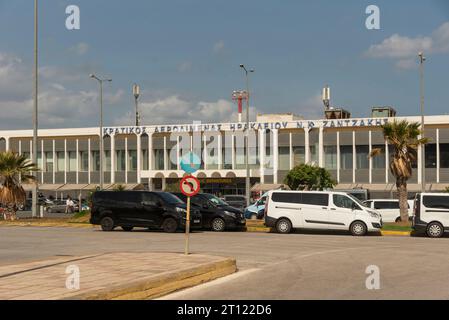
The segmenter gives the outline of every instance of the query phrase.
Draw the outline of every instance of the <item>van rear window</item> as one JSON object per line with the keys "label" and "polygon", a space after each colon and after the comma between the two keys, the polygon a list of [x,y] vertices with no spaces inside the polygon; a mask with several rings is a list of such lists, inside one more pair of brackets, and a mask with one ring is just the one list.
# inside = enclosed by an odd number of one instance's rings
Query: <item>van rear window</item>
{"label": "van rear window", "polygon": [[423,202],[424,206],[428,208],[441,209],[449,209],[449,196],[423,196]]}
{"label": "van rear window", "polygon": [[329,195],[324,193],[273,193],[272,197],[272,201],[275,202],[289,203],[302,204],[322,206],[329,206]]}

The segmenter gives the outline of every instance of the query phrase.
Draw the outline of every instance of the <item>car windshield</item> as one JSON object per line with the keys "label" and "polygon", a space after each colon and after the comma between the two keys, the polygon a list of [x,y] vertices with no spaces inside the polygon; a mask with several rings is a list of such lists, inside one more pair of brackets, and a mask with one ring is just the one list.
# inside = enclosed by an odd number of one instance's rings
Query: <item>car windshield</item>
{"label": "car windshield", "polygon": [[163,202],[165,202],[169,204],[183,204],[184,202],[176,196],[170,193],[166,193],[162,192],[157,194],[165,201]]}
{"label": "car windshield", "polygon": [[366,204],[362,204],[364,203],[359,199],[351,194],[348,194],[348,195],[351,199],[362,207],[365,207],[366,209],[367,205]]}
{"label": "car windshield", "polygon": [[214,204],[218,206],[228,206],[228,203],[225,202],[219,198],[214,195],[210,194],[204,194],[205,197]]}

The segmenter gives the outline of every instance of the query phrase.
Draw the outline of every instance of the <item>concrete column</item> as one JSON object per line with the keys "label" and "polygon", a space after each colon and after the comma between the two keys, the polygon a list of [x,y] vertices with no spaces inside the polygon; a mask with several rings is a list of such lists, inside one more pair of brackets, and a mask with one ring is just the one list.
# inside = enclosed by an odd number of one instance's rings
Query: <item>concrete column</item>
{"label": "concrete column", "polygon": [[341,159],[340,142],[340,131],[337,131],[337,183],[340,183],[341,177],[340,179],[341,169]]}
{"label": "concrete column", "polygon": [[42,138],[41,143],[41,158],[42,166],[41,179],[41,183],[44,184],[44,167],[46,170],[45,165],[45,158],[44,145],[44,141]]}
{"label": "concrete column", "polygon": [[232,133],[231,137],[232,137],[231,149],[232,147],[231,151],[232,163],[232,170],[235,170],[235,161],[236,163],[235,155],[236,151],[235,153],[235,137]]}
{"label": "concrete column", "polygon": [[176,154],[177,164],[177,169],[178,171],[181,170],[180,160],[181,156],[180,157],[181,152],[181,148],[180,144],[181,138],[180,136],[177,136],[177,144],[176,148],[177,148]]}
{"label": "concrete column", "polygon": [[56,163],[57,159],[56,154],[56,143],[54,139],[53,139],[52,143],[53,157],[53,169],[52,176],[53,184],[57,183],[56,182]]}
{"label": "concrete column", "polygon": [[309,133],[309,129],[305,128],[304,130],[305,134],[305,162],[306,164],[310,164],[310,150]]}
{"label": "concrete column", "polygon": [[217,137],[218,141],[218,170],[222,170],[224,167],[223,158],[223,154],[222,141],[223,137],[221,133],[222,132],[219,132]]}
{"label": "concrete column", "polygon": [[206,134],[204,134],[202,135],[203,139],[203,154],[204,170],[207,170],[208,165],[207,164],[208,159],[207,150],[207,138],[208,138]]}
{"label": "concrete column", "polygon": [[324,166],[324,129],[325,128],[321,127],[319,129],[319,134],[318,153],[318,162],[319,166],[323,168]]}
{"label": "concrete column", "polygon": [[260,175],[260,179],[262,184],[265,183],[265,154],[266,150],[265,139],[265,134],[264,130],[259,130],[259,149]]}
{"label": "concrete column", "polygon": [[356,163],[357,165],[356,158],[356,135],[355,131],[352,132],[353,136],[353,182],[355,185],[356,181]]}
{"label": "concrete column", "polygon": [[389,181],[389,156],[390,158],[389,152],[388,143],[386,140],[385,145],[385,181],[388,185]]}
{"label": "concrete column", "polygon": [[436,157],[437,161],[436,166],[437,166],[436,171],[436,177],[437,183],[440,183],[440,169],[441,165],[440,156],[440,130],[438,127],[436,130]]}
{"label": "concrete column", "polygon": [[167,138],[168,137],[164,136],[164,144],[163,148],[164,148],[163,154],[164,158],[164,171],[167,171],[169,169],[168,166],[168,162],[167,145]]}
{"label": "concrete column", "polygon": [[79,155],[79,139],[76,139],[76,184],[79,184],[79,171],[80,167],[79,162],[80,162]]}
{"label": "concrete column", "polygon": [[[369,156],[369,183],[372,184],[372,177],[373,163],[372,158],[373,157]],[[372,132],[370,129],[369,134],[369,154],[370,156],[373,149],[372,146]]]}
{"label": "concrete column", "polygon": [[115,140],[115,135],[111,135],[110,138],[110,142],[111,148],[110,152],[111,166],[111,184],[115,184],[116,163],[116,159]]}
{"label": "concrete column", "polygon": [[293,135],[291,131],[289,134],[289,154],[290,166],[290,170],[292,170],[294,166],[294,161],[293,144]]}
{"label": "concrete column", "polygon": [[67,139],[64,139],[64,184],[67,184],[67,179],[68,167],[69,161],[68,157],[67,144]]}
{"label": "concrete column", "polygon": [[91,164],[92,160],[91,153],[91,140],[89,137],[88,142],[88,184],[91,184],[91,175],[92,169]]}
{"label": "concrete column", "polygon": [[276,184],[278,183],[279,160],[279,130],[276,129],[272,131],[273,133],[272,137],[273,141],[273,168],[273,183]]}
{"label": "concrete column", "polygon": [[19,140],[19,152],[18,150],[20,156],[21,154],[22,156],[22,140]]}
{"label": "concrete column", "polygon": [[128,144],[128,137],[125,137],[125,170],[125,184],[128,184],[128,180],[129,164]]}
{"label": "concrete column", "polygon": [[154,170],[153,163],[154,163],[153,156],[153,142],[152,138],[153,134],[148,134],[148,148],[149,166],[149,171],[150,171]]}
{"label": "concrete column", "polygon": [[162,190],[163,192],[166,188],[166,178],[164,178],[166,177],[162,178]]}
{"label": "concrete column", "polygon": [[142,162],[142,145],[141,141],[142,139],[140,134],[138,134],[137,136],[136,134],[137,140],[137,183],[141,184],[141,180]]}

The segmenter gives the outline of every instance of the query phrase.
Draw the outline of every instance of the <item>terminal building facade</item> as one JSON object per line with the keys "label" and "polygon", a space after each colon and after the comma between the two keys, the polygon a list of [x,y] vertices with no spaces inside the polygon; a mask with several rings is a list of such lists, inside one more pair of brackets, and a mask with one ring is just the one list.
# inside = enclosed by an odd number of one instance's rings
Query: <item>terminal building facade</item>
{"label": "terminal building facade", "polygon": [[[390,197],[395,190],[395,180],[389,170],[389,160],[392,148],[385,142],[380,126],[389,121],[405,119],[411,122],[420,122],[420,117],[382,117],[343,119],[304,120],[291,114],[258,115],[257,121],[250,123],[249,138],[249,154],[251,174],[251,184],[281,184],[289,170],[302,163],[313,163],[329,170],[338,184],[337,189],[365,188],[377,197]],[[244,194],[246,173],[244,136],[246,131],[244,123],[215,123],[217,124],[155,125],[132,127],[104,127],[104,187],[108,190],[119,184],[129,189],[141,187],[151,190],[165,190],[170,184],[177,184],[184,174],[180,167],[180,160],[186,150],[201,154],[203,162],[200,170],[195,175],[202,181],[203,191],[218,194]],[[100,184],[100,171],[99,128],[79,128],[75,129],[39,129],[38,152],[39,177],[40,191],[66,193],[77,191],[87,191],[95,189]],[[421,168],[425,165],[425,178],[427,191],[444,190],[449,184],[449,116],[426,116],[425,136],[431,140],[426,146],[424,160],[419,152],[413,175],[409,182],[409,191],[414,192],[421,190]],[[31,157],[32,151],[32,130],[27,130],[0,131],[0,152],[8,150]],[[382,155],[370,159],[369,154],[375,148],[383,149]]]}

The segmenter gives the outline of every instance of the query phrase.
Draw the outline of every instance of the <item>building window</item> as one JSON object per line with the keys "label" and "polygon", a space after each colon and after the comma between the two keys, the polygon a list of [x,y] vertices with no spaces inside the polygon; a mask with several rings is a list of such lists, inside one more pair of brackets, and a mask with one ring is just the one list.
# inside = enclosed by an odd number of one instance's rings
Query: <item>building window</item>
{"label": "building window", "polygon": [[342,171],[343,170],[348,170],[353,169],[353,147],[351,146],[340,146],[340,155],[341,160],[340,162]]}
{"label": "building window", "polygon": [[282,170],[289,170],[290,168],[290,148],[288,147],[279,147],[279,169]]}
{"label": "building window", "polygon": [[80,171],[83,172],[87,172],[89,169],[89,155],[87,151],[81,151],[80,154]]}
{"label": "building window", "polygon": [[103,158],[104,164],[104,170],[107,171],[112,171],[111,155],[111,151],[110,150],[106,150],[105,152],[104,150],[104,160]]}
{"label": "building window", "polygon": [[53,172],[54,162],[53,156],[53,152],[45,152],[45,166],[44,171],[49,172]]}
{"label": "building window", "polygon": [[337,146],[324,146],[325,168],[331,170],[336,170],[337,168]]}
{"label": "building window", "polygon": [[445,169],[449,168],[449,144],[447,143],[443,144],[440,144],[440,167]]}
{"label": "building window", "polygon": [[305,147],[301,146],[302,147],[293,147],[293,152],[294,166],[297,166],[305,163]]}
{"label": "building window", "polygon": [[57,158],[56,167],[57,165],[56,170],[58,172],[64,172],[65,170],[65,152],[57,152],[56,156]]}
{"label": "building window", "polygon": [[154,166],[155,164],[155,170],[165,170],[164,161],[164,150],[162,149],[157,149],[155,150],[154,151],[154,157],[155,161]]}
{"label": "building window", "polygon": [[91,156],[92,161],[91,166],[92,171],[95,172],[99,172],[100,170],[100,152],[98,151],[92,151]]}
{"label": "building window", "polygon": [[356,168],[359,169],[369,169],[369,146],[365,145],[361,146],[356,146]]}
{"label": "building window", "polygon": [[128,171],[132,171],[133,172],[137,171],[138,167],[137,160],[137,150],[129,150],[128,153]]}
{"label": "building window", "polygon": [[142,170],[147,171],[149,170],[149,157],[148,150],[144,149],[146,150],[142,150]]}
{"label": "building window", "polygon": [[76,172],[77,170],[77,157],[76,152],[72,151],[70,152],[68,152],[69,158],[69,164],[68,171],[71,172]]}
{"label": "building window", "polygon": [[425,145],[425,162],[426,168],[436,168],[437,166],[437,155],[436,144],[429,144]]}
{"label": "building window", "polygon": [[116,161],[117,159],[116,167],[116,171],[118,172],[122,172],[126,171],[126,158],[125,151],[123,150],[117,150],[116,153]]}
{"label": "building window", "polygon": [[372,163],[373,169],[384,169],[386,168],[386,164],[385,145],[373,145],[373,149],[379,149],[382,151],[377,156],[373,157],[372,158]]}

